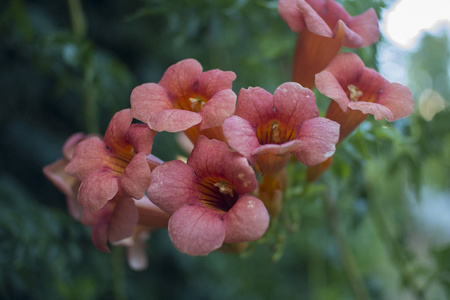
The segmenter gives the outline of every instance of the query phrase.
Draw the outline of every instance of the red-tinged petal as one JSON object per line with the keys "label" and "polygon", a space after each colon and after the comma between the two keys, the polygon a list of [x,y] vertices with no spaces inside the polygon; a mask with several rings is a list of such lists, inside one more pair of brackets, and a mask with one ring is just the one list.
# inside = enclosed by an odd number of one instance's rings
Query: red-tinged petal
{"label": "red-tinged petal", "polygon": [[302,13],[297,5],[297,0],[279,0],[278,3],[278,11],[283,20],[287,23],[289,27],[292,31],[297,33],[304,29],[306,25],[303,17]]}
{"label": "red-tinged petal", "polygon": [[316,103],[314,94],[309,88],[303,88],[300,84],[293,82],[289,82],[281,85],[276,89],[273,96],[273,100],[276,111],[276,118],[285,124],[287,127],[296,128],[305,121],[314,117],[318,117],[319,113]]}
{"label": "red-tinged petal", "polygon": [[195,112],[177,109],[167,109],[154,114],[148,118],[148,123],[149,127],[154,130],[160,132],[160,131],[177,132],[183,131],[198,124],[202,121],[201,115]]}
{"label": "red-tinged petal", "polygon": [[300,162],[308,166],[316,165],[323,162],[333,155],[335,151],[335,146],[339,139],[339,124],[326,118],[319,117],[304,122],[297,135],[298,139],[304,142],[304,146],[296,151],[296,155]]}
{"label": "red-tinged petal", "polygon": [[75,147],[77,146],[79,142],[80,142],[86,138],[85,134],[81,132],[79,132],[70,136],[66,141],[63,146],[62,151],[65,158],[69,161],[72,159]]}
{"label": "red-tinged petal", "polygon": [[217,175],[223,175],[226,163],[229,158],[229,155],[231,152],[228,147],[225,143],[217,140],[210,140],[203,136],[199,136],[196,144],[193,150],[188,159],[187,163],[195,172],[199,178]]}
{"label": "red-tinged petal", "polygon": [[164,211],[169,214],[173,214],[179,208],[187,204],[193,204],[198,202],[198,193],[196,188],[197,184],[197,178],[191,167],[180,161],[170,161],[157,166],[152,172],[151,183],[147,191],[148,198]]}
{"label": "red-tinged petal", "polygon": [[344,46],[351,48],[359,48],[363,46],[363,41],[361,37],[355,32],[348,27],[346,23],[341,20],[339,20],[337,24],[337,27],[336,32],[338,32],[340,27],[342,28],[342,29],[345,33],[342,40]]}
{"label": "red-tinged petal", "polygon": [[128,135],[128,139],[129,143],[133,146],[135,153],[143,152],[147,155],[151,153],[153,142],[156,132],[150,129],[147,125],[143,124],[132,124],[129,129]]}
{"label": "red-tinged petal", "polygon": [[73,192],[72,188],[79,180],[72,176],[70,176],[65,172],[65,168],[68,162],[65,158],[56,161],[51,164],[44,167],[43,170],[44,175],[67,197],[73,197]]}
{"label": "red-tinged petal", "polygon": [[361,59],[355,53],[349,52],[338,54],[329,64],[325,70],[333,74],[333,75],[342,86],[346,86],[350,84],[354,84],[360,77],[365,70],[365,66]]}
{"label": "red-tinged petal", "polygon": [[135,155],[125,169],[120,179],[120,186],[125,192],[127,196],[139,199],[143,197],[147,188],[150,184],[151,177],[150,172],[150,168],[147,163],[146,154],[142,152]]}
{"label": "red-tinged petal", "polygon": [[254,127],[246,120],[238,116],[231,116],[225,120],[223,127],[223,131],[227,141],[231,148],[237,151],[248,159],[252,165],[256,162],[256,157],[252,156],[252,152],[258,147],[260,146],[258,139],[256,135]]}
{"label": "red-tinged petal", "polygon": [[107,129],[103,140],[106,146],[114,153],[120,152],[124,152],[129,153],[132,147],[127,140],[128,131],[132,120],[130,109],[123,109],[115,114],[111,120]]}
{"label": "red-tinged petal", "polygon": [[93,211],[86,209],[83,212],[81,220],[81,223],[92,228],[91,238],[93,243],[96,248],[102,251],[106,252],[110,251],[107,245],[108,237],[108,230],[109,224],[115,205],[114,201],[109,201],[101,210]]}
{"label": "red-tinged petal", "polygon": [[304,142],[300,140],[296,139],[282,144],[268,144],[257,147],[252,153],[254,155],[261,155],[265,154],[282,155],[292,153],[294,152],[301,147],[305,145],[305,142]]}
{"label": "red-tinged petal", "polygon": [[74,152],[72,159],[66,167],[65,170],[68,174],[77,178],[80,180],[84,180],[88,175],[95,171],[102,169],[106,159],[108,159],[110,154],[106,148],[104,143],[97,137],[91,137],[79,143]]}
{"label": "red-tinged petal", "polygon": [[[326,37],[332,37],[333,33],[329,26],[313,7],[304,0],[298,0],[297,5],[302,13],[307,29],[312,32],[318,35]],[[323,3],[320,4],[323,6]]]}
{"label": "red-tinged petal", "polygon": [[199,125],[199,130],[203,130],[209,128],[221,126],[226,118],[230,116],[234,113],[236,104],[236,94],[230,89],[226,89],[228,90],[223,90],[215,94],[203,107],[199,113],[202,117],[202,121]]}
{"label": "red-tinged petal", "polygon": [[137,224],[148,227],[156,227],[167,228],[170,216],[153,203],[150,200],[147,196],[145,196],[138,200],[134,199],[135,205],[138,210],[139,219]]}
{"label": "red-tinged petal", "polygon": [[348,103],[350,103],[350,100],[347,95],[338,81],[332,73],[326,70],[325,70],[315,75],[315,83],[317,88],[321,93],[330,98],[334,100],[345,113],[348,108]]}
{"label": "red-tinged petal", "polygon": [[273,97],[270,93],[263,89],[259,87],[245,89],[241,89],[239,93],[235,115],[239,116],[247,120],[251,125],[255,127],[262,123],[271,119],[275,116],[273,101]]}
{"label": "red-tinged petal", "polygon": [[171,66],[167,69],[159,83],[163,87],[165,88],[170,96],[174,98],[185,98],[190,96],[194,90],[195,86],[198,82],[199,78],[202,73],[202,67],[200,63],[194,59],[185,59]]}
{"label": "red-tinged petal", "polygon": [[141,85],[134,88],[130,96],[131,110],[132,117],[145,123],[147,123],[149,118],[153,115],[163,110],[172,109],[174,104],[172,104],[165,88],[155,83],[147,83]]}
{"label": "red-tinged petal", "polygon": [[378,103],[385,106],[391,111],[393,115],[393,119],[385,118],[389,121],[392,122],[392,121],[406,117],[412,114],[414,107],[414,99],[412,94],[408,87],[402,85],[397,83],[393,83],[384,88],[378,102]]}
{"label": "red-tinged petal", "polygon": [[104,171],[100,171],[98,172],[94,172],[83,181],[80,187],[78,197],[80,203],[83,207],[87,209],[96,210],[101,208],[110,200],[116,195],[119,190],[119,179],[117,175]]}
{"label": "red-tinged petal", "polygon": [[53,163],[44,167],[43,172],[46,177],[66,196],[66,202],[68,210],[72,217],[77,220],[81,219],[81,214],[83,209],[78,202],[77,197],[77,193],[79,186],[81,183],[77,178],[68,175],[65,171],[65,167],[68,163],[66,159],[59,159]]}
{"label": "red-tinged petal", "polygon": [[223,90],[230,89],[232,88],[232,83],[236,78],[235,72],[229,71],[223,71],[216,69],[204,72],[200,75],[197,88],[197,93],[209,99],[213,97],[217,93]]}
{"label": "red-tinged petal", "polygon": [[220,177],[229,181],[230,183],[239,194],[251,192],[256,188],[257,184],[254,172],[250,165],[248,164],[247,159],[243,157],[236,152],[231,152],[226,143],[216,140],[210,140],[203,136],[199,136],[197,143],[188,159],[187,163],[195,172],[199,178],[211,177]]}
{"label": "red-tinged petal", "polygon": [[122,198],[118,200],[118,201],[111,216],[109,223],[108,234],[108,239],[111,243],[119,241],[133,235],[135,226],[136,226],[138,219],[138,212],[133,200],[129,198]]}
{"label": "red-tinged petal", "polygon": [[385,118],[387,120],[392,122],[394,119],[394,117],[391,111],[386,107],[380,104],[376,103],[367,102],[361,101],[357,101],[359,102],[350,102],[348,105],[349,108],[353,110],[358,110],[362,112],[364,114],[372,114],[376,120],[381,120]]}
{"label": "red-tinged petal", "polygon": [[224,178],[228,180],[234,188],[239,194],[250,193],[254,191],[257,187],[257,182],[253,168],[249,164],[246,158],[242,156],[236,152],[230,152],[229,157],[225,166],[224,174]]}
{"label": "red-tinged petal", "polygon": [[[380,34],[377,15],[374,9],[370,8],[362,14],[354,17],[350,21],[346,23],[351,29],[361,37],[362,41],[362,47],[368,46],[378,41]],[[348,47],[353,47],[347,44],[344,41],[344,45]]]}
{"label": "red-tinged petal", "polygon": [[220,247],[225,239],[225,227],[221,215],[216,213],[210,209],[204,207],[200,205],[186,205],[175,212],[170,219],[168,229],[170,237],[175,247],[181,252],[191,255],[206,255]]}
{"label": "red-tinged petal", "polygon": [[228,211],[224,217],[225,227],[225,243],[233,243],[247,241],[253,241],[259,239],[264,234],[268,227],[270,218],[265,206],[261,200],[251,195],[245,195],[240,197],[233,207]]}
{"label": "red-tinged petal", "polygon": [[107,244],[108,233],[108,223],[101,222],[92,228],[91,239],[94,245],[98,250],[103,251],[108,253],[110,252],[109,248]]}

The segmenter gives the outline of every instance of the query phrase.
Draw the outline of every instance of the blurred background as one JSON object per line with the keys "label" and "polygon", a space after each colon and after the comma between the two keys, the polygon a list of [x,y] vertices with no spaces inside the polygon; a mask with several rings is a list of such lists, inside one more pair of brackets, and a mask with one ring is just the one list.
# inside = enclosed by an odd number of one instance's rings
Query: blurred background
{"label": "blurred background", "polygon": [[[205,257],[192,257],[176,252],[165,230],[155,231],[147,242],[148,270],[137,272],[127,267],[124,248],[113,246],[111,255],[98,251],[90,242],[90,230],[71,218],[66,208],[65,197],[42,175],[42,167],[62,157],[61,148],[67,137],[76,132],[103,133],[114,112],[129,107],[129,95],[134,87],[145,82],[158,82],[167,67],[185,58],[195,58],[207,69],[233,70],[237,76],[233,86],[236,94],[241,87],[260,86],[271,92],[280,84],[290,80],[292,58],[296,37],[278,15],[276,1],[222,0],[162,0],[98,1],[7,0],[0,3],[0,299],[323,299],[450,299],[450,82],[449,3],[430,0],[418,7],[413,0],[338,1],[354,16],[374,6],[381,20],[382,37],[376,45],[356,51],[368,66],[378,69],[386,78],[409,86],[417,100],[413,116],[393,123],[376,122],[370,116],[350,138],[338,147],[333,166],[307,193],[302,193],[305,168],[298,163],[289,167],[290,181],[282,214],[262,240],[253,244],[241,256],[217,252]],[[170,133],[157,134],[153,154],[164,160],[174,159],[181,151]],[[316,101],[323,116],[330,101],[319,94]]]}

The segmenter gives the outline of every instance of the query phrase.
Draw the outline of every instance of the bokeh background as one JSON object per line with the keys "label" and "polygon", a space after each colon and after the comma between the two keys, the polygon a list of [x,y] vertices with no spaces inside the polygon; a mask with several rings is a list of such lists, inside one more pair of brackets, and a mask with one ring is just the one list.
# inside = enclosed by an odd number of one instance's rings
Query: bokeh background
{"label": "bokeh background", "polygon": [[[297,163],[289,167],[290,181],[283,212],[264,238],[239,255],[217,252],[205,257],[191,257],[177,252],[171,244],[166,230],[155,231],[147,242],[148,270],[137,272],[127,267],[124,248],[113,246],[110,254],[99,252],[90,242],[90,230],[71,218],[65,206],[65,197],[42,175],[42,167],[62,157],[61,147],[68,136],[78,131],[103,133],[115,111],[129,107],[129,95],[134,87],[145,82],[158,82],[167,67],[185,58],[195,58],[207,69],[233,70],[238,75],[233,87],[236,93],[242,88],[259,85],[272,93],[279,84],[290,80],[292,58],[296,37],[278,15],[275,1],[255,0],[162,0],[98,1],[7,0],[0,4],[0,299],[349,299],[450,299],[450,99],[448,23],[442,23],[442,30],[421,34],[413,48],[399,48],[384,34],[376,45],[356,51],[368,66],[379,69],[386,78],[408,85],[414,94],[416,106],[412,116],[394,123],[376,122],[371,117],[345,142],[338,147],[333,166],[306,194],[302,192],[305,168]],[[182,152],[170,133],[157,134],[153,154],[169,161]],[[373,6],[381,18],[395,1],[372,0],[368,1],[340,1],[353,16]],[[330,100],[318,94],[317,102],[323,116]]]}

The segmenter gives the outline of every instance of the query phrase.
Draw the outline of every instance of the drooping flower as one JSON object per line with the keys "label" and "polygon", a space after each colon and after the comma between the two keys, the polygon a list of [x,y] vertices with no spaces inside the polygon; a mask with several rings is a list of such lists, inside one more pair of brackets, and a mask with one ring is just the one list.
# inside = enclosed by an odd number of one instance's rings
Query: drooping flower
{"label": "drooping flower", "polygon": [[75,177],[82,182],[79,189],[78,200],[83,207],[93,210],[102,208],[107,202],[115,197],[134,198],[138,199],[142,198],[150,182],[150,166],[153,162],[148,162],[147,158],[150,154],[155,133],[144,124],[131,124],[132,120],[130,109],[124,109],[114,115],[106,131],[103,141],[96,137],[92,137],[81,142],[76,148],[72,159],[65,169],[68,174]]}
{"label": "drooping flower", "polygon": [[376,70],[366,67],[360,58],[355,53],[342,53],[335,58],[325,70],[316,75],[316,84],[319,91],[326,96],[334,100],[331,102],[326,114],[326,117],[341,124],[339,142],[345,138],[371,113],[377,121],[384,119],[390,122],[409,116],[413,112],[414,104],[414,99],[409,88],[398,83],[391,83],[380,75]]}
{"label": "drooping flower", "polygon": [[155,168],[152,174],[152,181],[147,193],[152,202],[171,215],[168,228],[170,237],[175,246],[179,251],[192,255],[206,255],[212,251],[218,249],[224,243],[234,243],[255,240],[261,237],[267,229],[269,221],[268,213],[261,200],[249,194],[256,189],[257,183],[254,172],[247,160],[236,152],[232,152],[224,142],[209,139],[200,135],[186,165],[183,161],[169,161]]}
{"label": "drooping flower", "polygon": [[225,72],[217,69],[203,72],[201,64],[193,59],[186,59],[171,66],[167,69],[159,83],[145,83],[135,88],[131,95],[131,109],[133,117],[147,124],[152,130],[159,131],[178,132],[183,131],[194,144],[200,133],[209,137],[223,140],[221,126],[226,118],[234,113],[236,101],[236,95],[231,89],[232,83],[236,77],[235,73],[230,71]]}
{"label": "drooping flower", "polygon": [[[367,68],[359,57],[353,53],[342,53],[335,57],[326,69],[316,75],[316,85],[319,91],[333,100],[330,104],[326,113],[326,117],[337,122],[341,125],[340,130],[339,142],[346,138],[362,122],[371,114],[377,120],[385,119],[390,122],[409,116],[413,112],[414,106],[414,99],[410,90],[405,86],[398,83],[391,83],[373,69]],[[307,180],[311,182],[319,178],[321,174],[327,170],[332,162],[332,158],[320,165],[313,167],[307,169]]]}
{"label": "drooping flower", "polygon": [[348,13],[340,4],[333,0],[280,0],[278,3],[278,9],[281,16],[293,32],[299,33],[294,57],[293,70],[293,81],[301,83],[305,87],[314,88],[314,75],[323,70],[343,46],[351,48],[358,48],[368,46],[376,42],[379,38],[379,31],[377,15],[374,9],[370,9],[360,15],[352,17]]}
{"label": "drooping flower", "polygon": [[281,85],[277,88],[273,95],[259,87],[246,89],[241,89],[238,98],[238,102],[235,115],[225,120],[223,130],[230,146],[248,159],[252,165],[256,163],[260,170],[265,174],[275,175],[282,170],[292,154],[295,153],[299,161],[308,166],[319,164],[334,154],[336,144],[338,140],[339,125],[333,121],[320,117],[313,92],[297,83],[289,82]]}
{"label": "drooping flower", "polygon": [[[169,216],[155,205],[151,203],[146,196],[139,200],[121,197],[116,196],[99,210],[94,210],[84,209],[82,214],[81,223],[92,228],[91,238],[96,248],[102,251],[109,252],[109,248],[107,242],[120,245],[124,245],[129,247],[129,259],[133,261],[133,265],[137,267],[138,260],[142,260],[142,245],[130,243],[129,238],[137,238],[136,234],[140,234],[144,231],[148,232],[157,228],[163,228],[167,227]],[[141,249],[133,248],[136,246]]]}
{"label": "drooping flower", "polygon": [[74,177],[69,175],[65,172],[65,168],[72,158],[75,147],[82,141],[90,137],[81,132],[71,135],[65,142],[62,149],[63,157],[48,165],[44,166],[43,171],[44,175],[66,196],[66,204],[69,212],[74,219],[79,220],[83,209],[78,202],[77,197],[79,188],[81,181]]}

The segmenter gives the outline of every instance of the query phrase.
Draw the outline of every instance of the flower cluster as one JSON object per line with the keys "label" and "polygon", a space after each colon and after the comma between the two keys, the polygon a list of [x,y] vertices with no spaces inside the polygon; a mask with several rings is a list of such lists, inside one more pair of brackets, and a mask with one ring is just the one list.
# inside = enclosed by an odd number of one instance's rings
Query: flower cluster
{"label": "flower cluster", "polygon": [[[408,88],[396,83],[390,83],[375,71],[366,67],[355,53],[338,53],[342,47],[358,48],[374,43],[379,36],[376,12],[371,9],[359,16],[352,17],[334,0],[279,0],[279,13],[292,30],[299,33],[293,68],[293,81],[280,84],[273,94],[260,87],[241,88],[237,97],[232,88],[236,73],[217,69],[204,72],[200,63],[194,59],[185,59],[169,67],[158,83],[146,83],[134,88],[130,96],[131,108],[117,112],[113,117],[103,137],[77,134],[68,139],[63,148],[64,158],[44,168],[45,175],[66,194],[69,208],[73,216],[92,229],[92,241],[99,250],[109,251],[107,242],[142,247],[142,236],[156,228],[166,228],[174,245],[179,251],[192,255],[205,255],[226,245],[244,244],[262,237],[281,209],[283,194],[286,184],[286,165],[296,160],[308,167],[308,181],[315,181],[329,166],[337,144],[347,136],[371,113],[377,119],[396,120],[412,113],[414,101]],[[155,135],[162,131],[183,133],[194,145],[186,161],[178,160],[164,162],[151,154]],[[333,100],[325,116],[320,118],[313,87]],[[137,270],[145,265],[142,252],[131,246],[131,260]]]}

